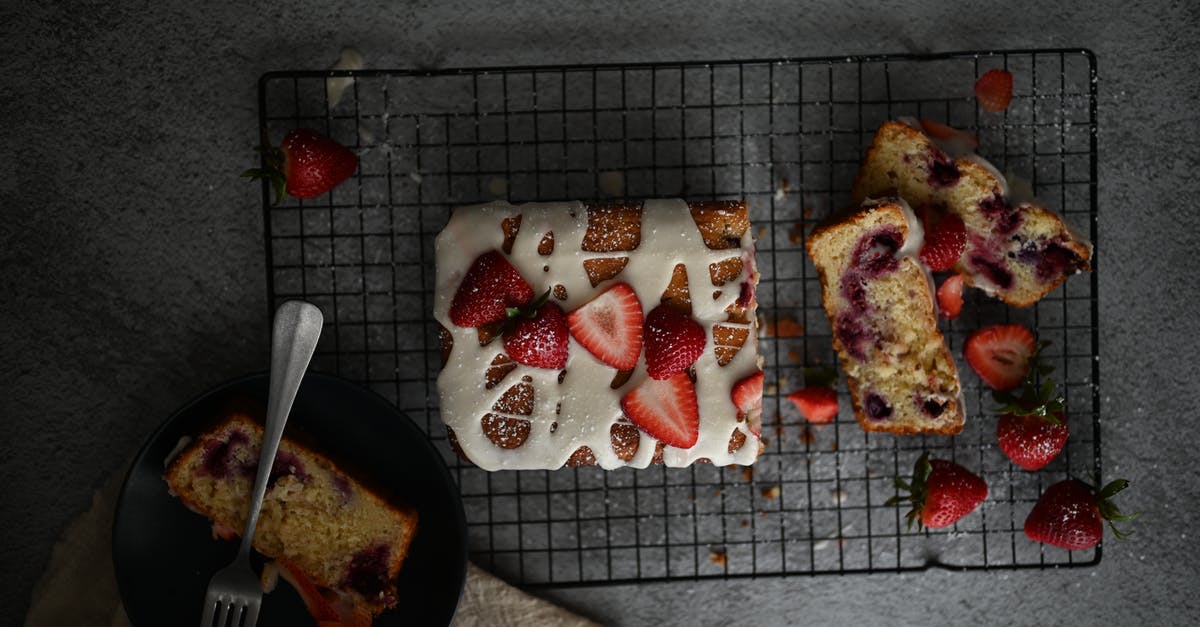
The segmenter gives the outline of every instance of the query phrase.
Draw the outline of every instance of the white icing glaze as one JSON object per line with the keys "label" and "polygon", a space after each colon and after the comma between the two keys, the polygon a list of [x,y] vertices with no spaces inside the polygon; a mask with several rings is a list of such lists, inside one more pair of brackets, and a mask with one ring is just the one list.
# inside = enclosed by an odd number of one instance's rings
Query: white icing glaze
{"label": "white icing glaze", "polygon": [[909,257],[914,259],[918,258],[924,243],[924,228],[921,222],[904,199],[895,196],[898,205],[901,209],[905,219],[908,233],[902,246],[896,253],[897,258]]}
{"label": "white icing glaze", "polygon": [[[685,202],[678,200],[652,200],[644,202],[639,248],[627,253],[592,253],[581,250],[587,224],[587,208],[580,202],[532,203],[515,206],[503,201],[457,209],[437,239],[437,275],[434,316],[453,337],[453,349],[438,379],[442,420],[452,429],[466,456],[482,469],[559,469],[580,446],[588,446],[603,469],[625,466],[644,468],[651,463],[657,441],[643,432],[635,457],[626,464],[612,449],[610,427],[622,417],[620,399],[647,378],[642,357],[629,381],[616,391],[609,384],[617,372],[570,338],[565,379],[558,383],[560,371],[518,365],[500,384],[488,391],[485,376],[493,357],[504,349],[498,342],[479,347],[476,329],[457,327],[449,319],[450,302],[472,262],[483,253],[503,245],[502,220],[521,214],[520,227],[508,259],[538,294],[555,285],[564,285],[568,299],[559,302],[567,313],[584,304],[616,281],[631,285],[647,313],[658,304],[676,264],[686,265],[692,297],[693,318],[707,331],[706,349],[695,364],[700,425],[698,442],[688,450],[666,446],[662,459],[667,466],[681,467],[705,457],[717,465],[754,463],[760,444],[746,423],[738,423],[730,392],[734,383],[758,371],[756,333],[752,327],[745,345],[727,365],[719,367],[714,352],[713,325],[753,327],[726,322],[726,308],[737,299],[742,281],[755,281],[752,231],[748,228],[738,249],[708,250]],[[531,421],[530,435],[518,449],[501,449],[488,439],[479,422],[489,412],[506,389],[527,375],[535,392],[532,416],[510,416]],[[617,277],[593,288],[582,265],[585,259],[628,256],[629,262]],[[720,288],[720,297],[710,298],[709,264],[733,257],[744,258],[742,276]],[[548,256],[538,255],[537,248],[545,233],[553,231],[554,251]],[[746,436],[746,443],[731,455],[727,450],[730,437],[736,428]]]}

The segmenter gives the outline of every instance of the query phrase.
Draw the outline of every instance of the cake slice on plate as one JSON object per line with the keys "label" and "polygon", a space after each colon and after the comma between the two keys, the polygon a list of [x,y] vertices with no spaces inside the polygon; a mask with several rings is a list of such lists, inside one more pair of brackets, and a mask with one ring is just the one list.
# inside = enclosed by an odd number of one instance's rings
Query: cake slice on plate
{"label": "cake slice on plate", "polygon": [[[298,571],[317,586],[333,592],[334,607],[364,608],[374,616],[397,603],[396,579],[417,528],[417,512],[368,486],[318,451],[285,434],[276,456],[252,546],[261,554],[278,560],[292,571]],[[188,508],[213,520],[215,534],[228,539],[242,532],[258,465],[263,427],[247,408],[234,408],[169,461],[164,477],[172,493]]]}

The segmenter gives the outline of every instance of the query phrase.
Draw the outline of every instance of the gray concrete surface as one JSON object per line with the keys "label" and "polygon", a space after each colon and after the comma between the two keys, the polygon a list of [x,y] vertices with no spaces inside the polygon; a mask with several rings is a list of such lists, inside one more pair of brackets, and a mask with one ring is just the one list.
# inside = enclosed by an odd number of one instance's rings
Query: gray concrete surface
{"label": "gray concrete surface", "polygon": [[485,7],[449,0],[416,3],[364,2],[350,9],[304,0],[267,8],[240,2],[217,6],[175,0],[155,3],[91,2],[4,3],[0,11],[0,69],[0,212],[0,515],[2,568],[0,623],[12,624],[24,615],[32,585],[64,523],[88,506],[91,492],[171,410],[205,387],[265,364],[265,293],[258,189],[235,180],[256,131],[254,82],[265,69],[326,68],[346,43],[356,45],[374,67],[676,60],[1070,45],[1090,48],[1098,54],[1100,73],[1100,282],[1105,469],[1135,483],[1124,503],[1145,513],[1130,541],[1110,544],[1098,569],[799,578],[552,590],[539,593],[607,624],[741,624],[830,623],[1163,624],[1200,622],[1200,552],[1193,520],[1200,511],[1200,471],[1195,459],[1197,373],[1195,243],[1200,230],[1195,173],[1199,167],[1200,6],[1193,2],[1085,2],[1074,8],[1049,2],[920,2],[889,8],[874,2],[641,2],[586,5],[516,1]]}

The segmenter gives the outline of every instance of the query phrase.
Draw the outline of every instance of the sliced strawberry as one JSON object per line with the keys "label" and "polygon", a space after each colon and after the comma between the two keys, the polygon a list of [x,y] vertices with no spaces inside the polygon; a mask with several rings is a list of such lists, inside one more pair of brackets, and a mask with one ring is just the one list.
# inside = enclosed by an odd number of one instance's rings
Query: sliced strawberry
{"label": "sliced strawberry", "polygon": [[511,358],[519,363],[535,367],[553,369],[561,369],[565,367],[568,355],[569,333],[566,317],[561,307],[552,300],[541,305],[532,317],[518,316],[511,328],[503,333],[503,343],[506,351]]}
{"label": "sliced strawberry", "polygon": [[703,352],[706,342],[706,333],[701,325],[685,314],[667,305],[659,305],[652,310],[646,318],[644,328],[645,359],[649,376],[654,379],[663,380],[683,371],[698,359]]}
{"label": "sliced strawberry", "polygon": [[310,198],[326,193],[349,178],[358,167],[358,158],[353,152],[330,138],[312,129],[302,128],[288,132],[279,148],[262,147],[267,167],[246,170],[241,176],[253,179],[268,178],[275,187],[277,204],[282,199],[284,192],[296,198]]}
{"label": "sliced strawberry", "polygon": [[987,484],[972,472],[953,462],[938,459],[930,460],[926,452],[915,462],[911,483],[896,478],[896,487],[910,493],[890,498],[885,504],[891,506],[905,501],[913,504],[906,517],[909,528],[915,522],[924,527],[943,528],[953,524],[974,510],[986,499],[988,492]]}
{"label": "sliced strawberry", "polygon": [[317,622],[338,620],[339,616],[328,598],[323,594],[323,590],[295,565],[284,559],[278,559],[277,564],[281,567],[279,575],[295,589],[303,601],[310,614]]}
{"label": "sliced strawberry", "polygon": [[963,299],[962,294],[964,283],[962,275],[955,274],[946,279],[938,289],[937,296],[939,315],[949,319],[955,319],[960,315],[963,305]]}
{"label": "sliced strawberry", "polygon": [[621,404],[623,411],[630,420],[645,432],[667,445],[682,448],[690,448],[697,442],[699,429],[699,412],[694,385],[686,373],[680,372],[664,380],[647,379],[623,398]]}
{"label": "sliced strawberry", "polygon": [[1057,483],[1047,488],[1030,512],[1024,524],[1025,534],[1033,541],[1047,543],[1066,550],[1082,550],[1094,547],[1103,538],[1103,525],[1106,520],[1118,538],[1127,535],[1117,529],[1114,523],[1136,519],[1140,514],[1122,515],[1116,505],[1109,500],[1128,486],[1128,481],[1122,479],[1114,480],[1097,493],[1090,485],[1076,479],[1069,479]]}
{"label": "sliced strawberry", "polygon": [[836,392],[832,388],[823,386],[810,386],[795,391],[788,395],[787,399],[793,403],[805,419],[812,423],[822,424],[832,422],[838,414],[838,402]]}
{"label": "sliced strawberry", "polygon": [[761,417],[764,377],[764,373],[760,371],[754,374],[742,379],[735,384],[731,392],[731,399],[738,411],[738,417],[743,420]]}
{"label": "sliced strawberry", "polygon": [[977,100],[981,108],[993,112],[999,112],[1005,110],[1010,104],[1013,92],[1013,76],[1009,71],[1000,69],[992,69],[983,74],[976,82],[974,88]]}
{"label": "sliced strawberry", "polygon": [[925,241],[920,253],[920,260],[933,271],[942,271],[953,267],[966,249],[966,235],[965,226],[962,220],[958,215],[951,213],[945,213],[925,234]]}
{"label": "sliced strawberry", "polygon": [[642,348],[643,336],[643,316],[641,304],[636,294],[628,284],[617,283],[584,305],[571,312],[567,318],[571,335],[589,352],[605,363],[621,371],[629,370],[635,367]]}
{"label": "sliced strawberry", "polygon": [[924,119],[920,119],[920,123],[924,132],[944,151],[950,155],[955,157],[975,152],[979,145],[978,137],[974,135],[935,121]]}
{"label": "sliced strawberry", "polygon": [[468,270],[454,295],[449,314],[452,323],[461,327],[478,327],[502,321],[508,317],[507,309],[524,306],[534,297],[533,290],[520,274],[499,251],[493,250],[479,256]]}
{"label": "sliced strawberry", "polygon": [[1018,324],[994,325],[977,331],[966,340],[964,348],[965,359],[985,383],[999,391],[1009,391],[1017,388],[1028,375],[1037,351],[1037,347],[1034,335],[1028,328]]}

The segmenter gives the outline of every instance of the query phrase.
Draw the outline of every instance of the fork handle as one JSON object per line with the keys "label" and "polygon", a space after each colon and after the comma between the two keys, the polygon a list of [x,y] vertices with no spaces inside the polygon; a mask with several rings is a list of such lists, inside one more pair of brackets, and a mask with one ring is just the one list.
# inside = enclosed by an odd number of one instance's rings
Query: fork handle
{"label": "fork handle", "polygon": [[323,315],[317,307],[307,302],[293,300],[284,302],[276,311],[273,326],[268,407],[257,473],[240,549],[240,554],[249,554],[272,468],[284,429],[299,387],[316,347],[323,326]]}

